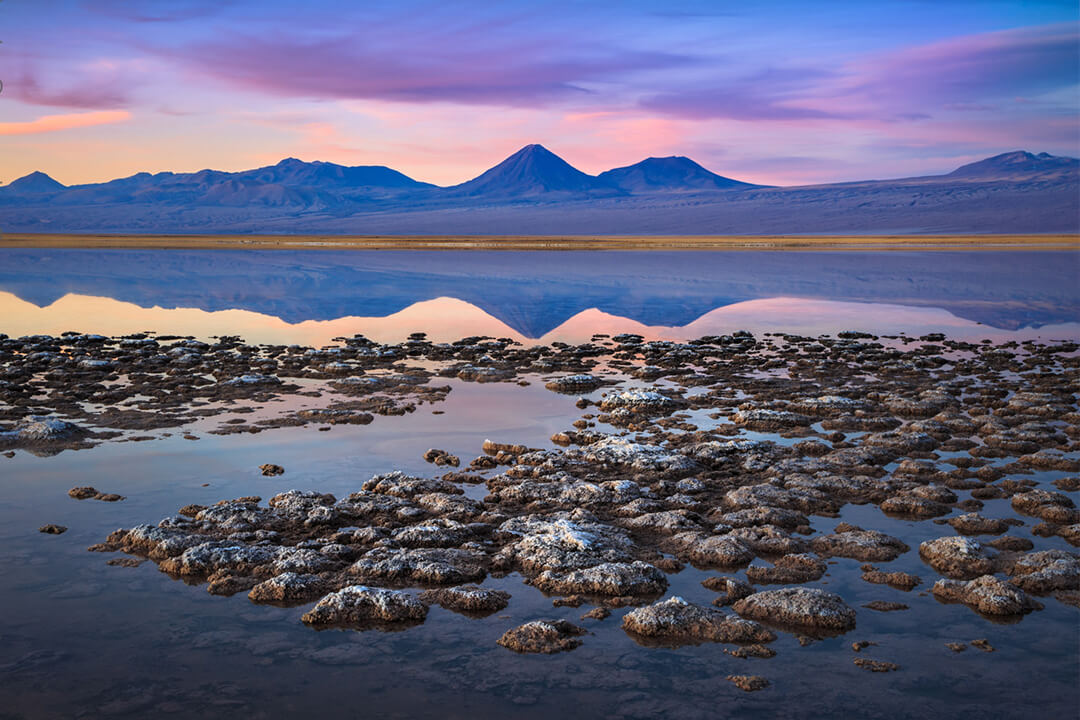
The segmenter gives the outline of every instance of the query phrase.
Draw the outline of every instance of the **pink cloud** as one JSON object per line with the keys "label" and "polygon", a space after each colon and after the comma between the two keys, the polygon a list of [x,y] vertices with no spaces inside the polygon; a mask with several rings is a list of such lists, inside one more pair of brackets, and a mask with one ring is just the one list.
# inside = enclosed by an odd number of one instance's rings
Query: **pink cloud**
{"label": "pink cloud", "polygon": [[95,111],[91,112],[43,116],[31,121],[17,122],[0,122],[0,136],[13,135],[28,135],[60,131],[70,129],[122,122],[127,120],[132,116],[128,111]]}

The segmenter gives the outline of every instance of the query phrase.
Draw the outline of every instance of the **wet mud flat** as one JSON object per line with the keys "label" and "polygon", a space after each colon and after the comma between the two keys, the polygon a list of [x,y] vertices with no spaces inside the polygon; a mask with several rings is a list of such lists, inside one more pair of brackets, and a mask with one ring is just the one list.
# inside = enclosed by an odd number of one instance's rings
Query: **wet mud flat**
{"label": "wet mud flat", "polygon": [[[156,566],[180,593],[199,588],[279,610],[282,626],[352,637],[424,637],[424,653],[449,651],[424,629],[433,624],[464,628],[454,642],[471,646],[470,672],[480,677],[480,664],[543,657],[596,657],[624,639],[638,651],[620,655],[628,676],[657,653],[676,652],[699,680],[689,696],[782,697],[798,684],[788,663],[820,662],[822,650],[847,667],[824,692],[839,702],[864,675],[895,689],[927,669],[911,663],[913,643],[933,646],[941,664],[998,660],[998,672],[1016,672],[1025,660],[985,639],[995,628],[1031,625],[1075,633],[1080,587],[1080,513],[1074,504],[1080,481],[1079,347],[1074,343],[965,343],[938,336],[883,338],[856,331],[818,338],[737,333],[684,343],[648,342],[638,336],[598,336],[584,345],[525,346],[486,337],[433,345],[419,335],[393,346],[350,337],[331,349],[249,346],[234,337],[209,344],[185,337],[2,339],[4,450],[48,455],[199,423],[227,436],[302,426],[383,422],[377,415],[439,411],[455,383],[500,383],[511,399],[525,382],[561,396],[578,417],[540,446],[508,435],[476,439],[471,455],[430,447],[420,454],[428,473],[389,467],[334,495],[313,480],[271,495],[177,503],[176,514],[104,533],[89,549],[109,554],[103,573],[133,572],[125,565]],[[641,718],[680,707],[670,684],[665,693],[608,668],[589,682],[623,698],[611,715]],[[545,706],[543,695],[517,670],[511,680],[478,682],[524,707]],[[921,619],[935,607],[963,610],[965,621],[927,629]],[[267,456],[265,473],[287,488],[294,467]],[[454,676],[424,668],[425,682],[449,689]],[[566,694],[574,684],[561,676],[545,679]],[[265,624],[242,642],[281,631]],[[908,708],[914,715],[927,708],[914,698]]]}

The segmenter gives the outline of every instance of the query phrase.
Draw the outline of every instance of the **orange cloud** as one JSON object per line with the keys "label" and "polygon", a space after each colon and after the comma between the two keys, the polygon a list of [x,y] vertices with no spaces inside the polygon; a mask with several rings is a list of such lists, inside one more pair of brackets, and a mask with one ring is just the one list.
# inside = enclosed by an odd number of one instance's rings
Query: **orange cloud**
{"label": "orange cloud", "polygon": [[25,135],[51,132],[83,127],[122,122],[130,118],[131,114],[127,111],[94,111],[90,112],[43,116],[32,121],[18,122],[6,122],[0,123],[0,135]]}

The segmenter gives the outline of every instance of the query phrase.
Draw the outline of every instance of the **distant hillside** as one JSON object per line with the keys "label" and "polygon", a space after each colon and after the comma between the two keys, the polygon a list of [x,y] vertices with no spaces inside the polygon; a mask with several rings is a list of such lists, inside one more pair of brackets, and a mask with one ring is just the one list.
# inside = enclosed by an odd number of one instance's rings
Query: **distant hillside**
{"label": "distant hillside", "polygon": [[436,187],[382,166],[347,166],[288,158],[274,165],[240,172],[142,173],[106,182],[67,187],[38,171],[0,188],[0,228],[21,232],[168,233],[256,233],[589,235],[1026,233],[1080,233],[1080,160],[1017,150],[965,165],[946,175],[795,187],[760,186],[721,176],[684,157],[651,158],[595,176],[582,172],[541,145],[527,146],[472,180],[452,187]]}
{"label": "distant hillside", "polygon": [[722,190],[761,187],[721,176],[711,172],[689,158],[678,156],[660,158],[651,157],[633,165],[603,172],[597,177],[600,182],[634,193],[687,191],[692,190]]}
{"label": "distant hillside", "polygon": [[10,192],[25,195],[47,193],[55,193],[64,190],[65,186],[44,173],[39,171],[35,171],[14,181],[5,188]]}
{"label": "distant hillside", "polygon": [[613,189],[606,187],[596,178],[577,169],[539,144],[530,144],[474,179],[445,190],[449,195],[462,197],[513,198],[541,197],[550,194],[594,196],[615,194]]}
{"label": "distant hillside", "polygon": [[1080,160],[1068,157],[1053,156],[1047,153],[1034,154],[1024,151],[1016,151],[995,156],[963,166],[945,176],[951,178],[976,178],[1000,180],[1049,180],[1066,179],[1071,176],[1075,176],[1080,166]]}

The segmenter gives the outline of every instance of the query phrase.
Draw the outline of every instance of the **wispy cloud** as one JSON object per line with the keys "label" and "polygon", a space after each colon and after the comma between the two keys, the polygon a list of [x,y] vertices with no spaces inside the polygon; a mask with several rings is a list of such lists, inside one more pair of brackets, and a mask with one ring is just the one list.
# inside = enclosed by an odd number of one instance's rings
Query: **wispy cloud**
{"label": "wispy cloud", "polygon": [[0,122],[0,136],[17,135],[28,135],[61,131],[78,128],[123,122],[132,117],[130,112],[119,110],[113,111],[94,111],[90,112],[43,116],[31,121],[17,122]]}
{"label": "wispy cloud", "polygon": [[929,120],[938,113],[990,109],[1003,100],[1013,104],[1017,96],[1041,95],[1080,84],[1080,34],[1075,24],[1060,24],[959,37],[941,42],[858,58],[832,71],[803,68],[772,70],[706,86],[698,86],[646,96],[640,104],[649,109],[690,118],[724,118],[749,121],[832,119],[842,121],[862,119],[887,122]]}
{"label": "wispy cloud", "polygon": [[771,69],[745,77],[714,84],[703,88],[697,87],[680,91],[661,93],[645,97],[641,103],[644,108],[693,119],[720,118],[749,121],[768,120],[801,120],[843,117],[838,113],[807,105],[806,99],[815,99],[810,89],[833,77],[832,73],[817,69],[799,68]]}
{"label": "wispy cloud", "polygon": [[183,49],[175,57],[186,66],[231,84],[276,95],[312,99],[373,99],[420,103],[435,102],[536,107],[560,98],[587,96],[596,93],[592,85],[615,82],[634,72],[680,67],[695,62],[691,57],[674,53],[546,44],[533,41],[515,42],[473,27],[440,37],[381,36],[377,33],[314,39],[240,36],[204,42]]}
{"label": "wispy cloud", "polygon": [[35,105],[84,109],[114,109],[126,105],[129,101],[129,85],[124,81],[114,77],[87,77],[77,84],[69,84],[63,87],[45,87],[35,74],[25,70],[22,74],[9,79],[4,88],[13,97],[22,102]]}

